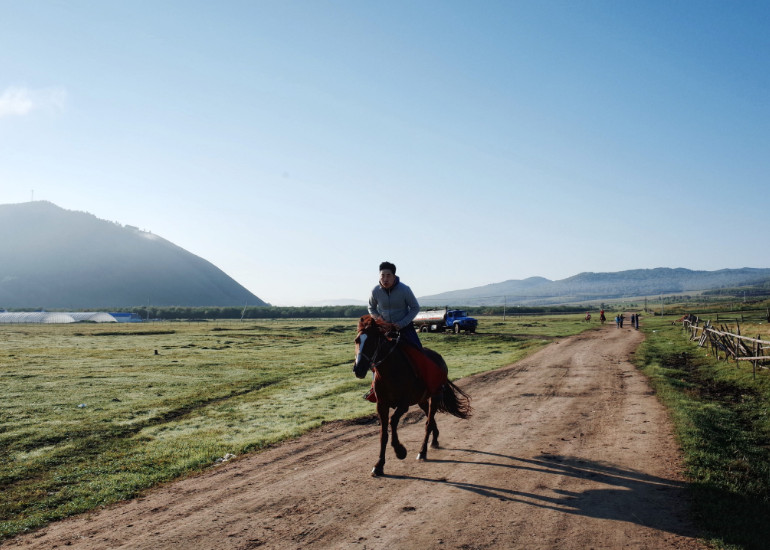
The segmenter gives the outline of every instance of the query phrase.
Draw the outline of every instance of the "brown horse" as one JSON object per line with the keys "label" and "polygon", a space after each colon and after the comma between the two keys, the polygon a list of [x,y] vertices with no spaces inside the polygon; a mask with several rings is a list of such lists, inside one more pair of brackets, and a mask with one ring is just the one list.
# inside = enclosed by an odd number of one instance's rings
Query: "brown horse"
{"label": "brown horse", "polygon": [[[471,411],[469,396],[447,379],[435,393],[431,394],[409,358],[409,350],[404,348],[410,344],[400,343],[397,336],[389,332],[391,325],[365,314],[359,321],[356,341],[356,357],[353,371],[358,378],[365,378],[369,370],[374,370],[374,389],[377,400],[377,410],[381,425],[380,442],[380,456],[372,471],[373,476],[384,475],[385,454],[388,438],[388,425],[392,433],[392,444],[397,458],[403,460],[407,455],[407,451],[398,438],[397,426],[400,419],[412,405],[419,405],[426,415],[425,434],[418,460],[427,460],[428,439],[432,433],[431,447],[439,448],[438,438],[439,432],[434,418],[438,411],[449,413],[459,418],[469,418]],[[423,352],[447,373],[446,363],[439,354],[424,347]],[[391,416],[390,409],[396,409]]]}

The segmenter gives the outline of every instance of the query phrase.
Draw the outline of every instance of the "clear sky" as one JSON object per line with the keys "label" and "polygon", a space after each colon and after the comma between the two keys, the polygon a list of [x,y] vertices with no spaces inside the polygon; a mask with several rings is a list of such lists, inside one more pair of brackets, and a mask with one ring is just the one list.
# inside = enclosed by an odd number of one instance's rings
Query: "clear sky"
{"label": "clear sky", "polygon": [[535,276],[558,280],[586,271],[606,272],[666,266],[708,270],[768,266],[770,141],[770,2],[764,1],[381,1],[56,1],[0,0],[0,205],[46,199],[62,207],[151,231],[214,263],[262,299],[276,305],[311,305],[332,299],[367,300],[381,260],[396,262],[399,276],[420,296]]}

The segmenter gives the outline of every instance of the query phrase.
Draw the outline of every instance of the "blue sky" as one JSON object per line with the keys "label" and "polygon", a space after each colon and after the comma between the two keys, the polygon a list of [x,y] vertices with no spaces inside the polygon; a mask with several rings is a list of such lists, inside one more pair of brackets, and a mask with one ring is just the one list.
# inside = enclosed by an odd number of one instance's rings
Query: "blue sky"
{"label": "blue sky", "polygon": [[707,270],[770,266],[767,255],[770,137],[770,3],[743,1],[525,1],[485,2],[261,1],[245,2],[149,1],[113,2],[0,0],[0,205],[45,199],[62,207],[149,230],[214,263],[261,298],[276,305],[310,305],[332,299],[366,300],[382,260],[395,262],[400,276],[420,296],[533,276],[561,279],[578,273],[672,266]]}

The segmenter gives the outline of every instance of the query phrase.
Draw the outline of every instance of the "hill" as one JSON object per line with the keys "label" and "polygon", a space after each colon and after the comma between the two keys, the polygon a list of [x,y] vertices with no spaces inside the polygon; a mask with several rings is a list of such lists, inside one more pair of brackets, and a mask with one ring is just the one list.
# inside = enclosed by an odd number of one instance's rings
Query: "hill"
{"label": "hill", "polygon": [[656,268],[632,270],[610,273],[599,273],[585,272],[565,279],[554,281],[540,277],[535,277],[522,280],[511,280],[473,288],[448,292],[419,298],[420,303],[427,306],[434,305],[454,304],[467,306],[482,305],[548,305],[570,303],[582,303],[628,297],[655,296],[663,294],[688,293],[763,284],[770,280],[770,269],[747,268],[712,271],[697,271],[681,268]]}
{"label": "hill", "polygon": [[54,309],[115,308],[136,306],[150,303],[154,306],[223,306],[268,305],[211,263],[154,234],[100,219],[88,213],[65,210],[49,202],[38,201],[21,204],[0,205],[0,259],[0,308],[41,308]]}

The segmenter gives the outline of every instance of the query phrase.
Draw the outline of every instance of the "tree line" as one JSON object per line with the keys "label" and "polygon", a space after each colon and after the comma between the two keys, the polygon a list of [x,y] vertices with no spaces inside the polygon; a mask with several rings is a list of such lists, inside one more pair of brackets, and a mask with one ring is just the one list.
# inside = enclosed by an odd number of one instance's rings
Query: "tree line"
{"label": "tree line", "polygon": [[[140,306],[129,308],[121,308],[121,311],[135,313],[145,320],[174,320],[261,319],[322,318],[357,318],[368,313],[367,306],[350,305],[346,306],[298,306],[290,307],[268,306],[230,307],[218,307]],[[569,313],[585,313],[585,307],[576,306],[527,307],[475,306],[462,309],[472,316],[495,316],[524,314]],[[433,308],[422,308],[425,310]]]}

